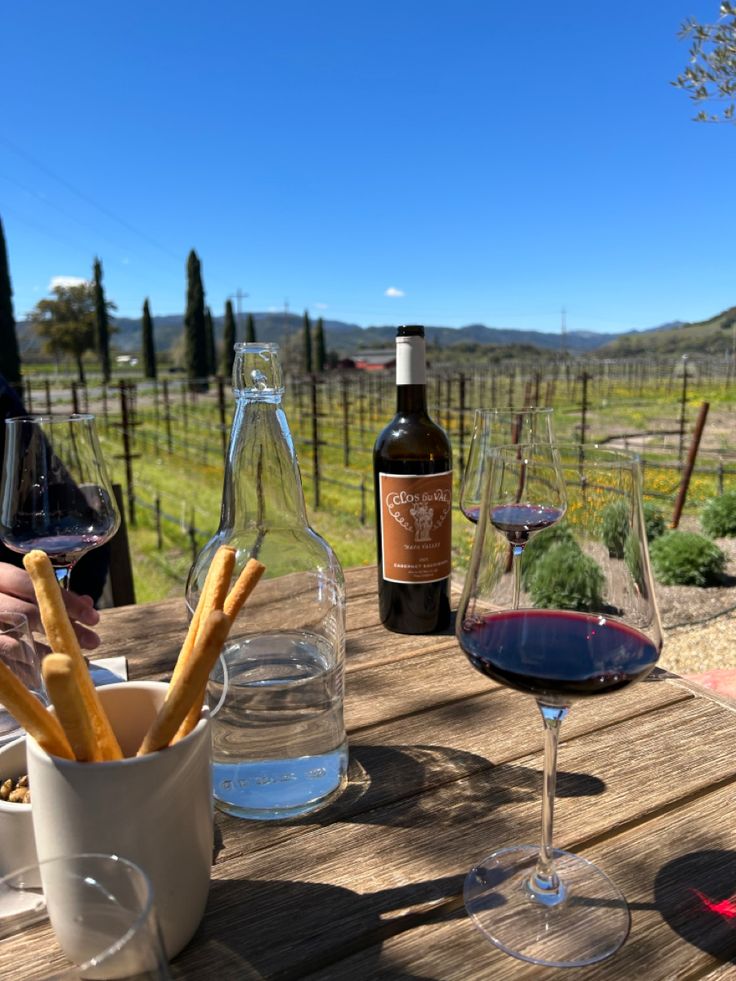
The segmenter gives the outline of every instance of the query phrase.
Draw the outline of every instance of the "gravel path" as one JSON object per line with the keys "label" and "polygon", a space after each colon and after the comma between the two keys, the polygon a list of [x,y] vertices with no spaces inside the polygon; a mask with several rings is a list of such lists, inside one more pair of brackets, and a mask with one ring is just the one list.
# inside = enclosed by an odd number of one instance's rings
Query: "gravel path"
{"label": "gravel path", "polygon": [[727,556],[725,585],[707,588],[678,586],[663,586],[655,581],[655,590],[665,631],[664,645],[659,665],[680,674],[727,668],[736,669],[736,538],[716,540]]}

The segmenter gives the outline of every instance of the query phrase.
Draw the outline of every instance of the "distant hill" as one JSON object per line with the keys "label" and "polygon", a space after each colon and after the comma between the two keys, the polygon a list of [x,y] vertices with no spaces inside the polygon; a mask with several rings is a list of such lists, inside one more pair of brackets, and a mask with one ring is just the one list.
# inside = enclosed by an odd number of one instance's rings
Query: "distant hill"
{"label": "distant hill", "polygon": [[[736,321],[736,306],[706,321],[692,324],[677,321],[642,330],[616,333],[597,333],[590,331],[568,331],[564,337],[564,350],[571,355],[593,354],[608,357],[625,357],[643,354],[662,355],[685,353],[721,353],[731,349],[731,329]],[[514,345],[527,352],[562,351],[563,339],[559,333],[489,327],[482,324],[472,324],[459,328],[428,326],[426,330],[428,344],[451,351],[455,346],[484,345],[501,347]],[[373,349],[393,344],[395,325],[362,327],[356,324],[324,319],[326,346],[342,357],[351,357],[363,349]],[[260,341],[284,344],[302,331],[302,315],[279,313],[254,313],[257,337]],[[115,353],[137,354],[140,350],[141,328],[139,319],[117,317],[114,322],[116,332],[111,339]],[[167,352],[180,341],[183,329],[183,314],[154,316],[155,343],[159,353]],[[36,353],[39,343],[27,324],[20,322],[18,330],[22,353]],[[224,317],[214,318],[216,337],[221,339]],[[243,316],[239,330],[239,340],[244,329]]]}
{"label": "distant hill", "polygon": [[732,307],[708,320],[692,323],[677,323],[660,327],[645,333],[635,332],[624,334],[602,346],[597,352],[600,356],[620,358],[640,355],[659,356],[690,354],[724,354],[733,350],[736,325],[736,307]]}
{"label": "distant hill", "polygon": [[[530,345],[543,350],[561,350],[561,337],[559,333],[495,328],[479,324],[457,328],[434,326],[426,327],[427,343],[444,348],[466,343],[489,345]],[[326,345],[328,349],[337,351],[340,357],[348,357],[365,348],[374,348],[393,343],[395,335],[395,325],[363,327],[339,321],[324,319]],[[302,330],[302,316],[291,314],[255,313],[254,317],[257,337],[263,342],[282,343]],[[154,316],[154,329],[157,349],[162,352],[168,350],[179,338],[183,329],[183,315]],[[117,350],[126,353],[136,353],[140,347],[140,320],[119,317],[115,319],[116,333],[112,341]],[[573,354],[592,351],[619,336],[611,333],[605,334],[583,331],[570,331],[565,336],[565,349]],[[222,336],[223,318],[213,318],[217,338]]]}

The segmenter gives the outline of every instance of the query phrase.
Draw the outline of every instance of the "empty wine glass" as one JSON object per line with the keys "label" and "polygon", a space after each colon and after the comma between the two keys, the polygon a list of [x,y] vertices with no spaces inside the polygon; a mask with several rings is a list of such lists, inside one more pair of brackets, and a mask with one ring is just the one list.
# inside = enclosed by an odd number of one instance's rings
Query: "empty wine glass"
{"label": "empty wine glass", "polygon": [[[171,981],[160,932],[151,883],[145,873],[135,864],[119,856],[99,854],[77,854],[57,857],[13,872],[0,879],[0,938],[16,936],[33,925],[49,922],[60,951],[54,950],[47,937],[35,937],[52,961],[51,974],[37,975],[51,981],[81,981],[85,979],[130,979],[136,981]],[[63,963],[62,953],[73,965]]]}
{"label": "empty wine glass", "polygon": [[5,421],[6,435],[2,485],[0,489],[0,539],[12,550],[23,553],[40,548],[47,553],[62,587],[67,588],[72,567],[83,554],[110,539],[117,530],[120,520],[96,433],[94,415],[74,414],[66,416],[51,415],[10,418]]}
{"label": "empty wine glass", "polygon": [[489,450],[498,445],[535,442],[553,444],[552,409],[540,407],[524,407],[516,409],[476,409],[474,413],[473,429],[466,463],[463,473],[460,492],[460,509],[469,521],[477,523],[480,505],[485,460]]}
{"label": "empty wine glass", "polygon": [[[564,518],[527,540],[520,555],[521,594],[517,594],[508,565],[509,531],[492,515],[491,490],[503,484],[508,463],[506,451],[491,453],[487,459],[483,501],[457,617],[457,639],[470,662],[480,673],[535,697],[545,726],[544,779],[541,846],[501,847],[472,869],[465,882],[465,905],[476,926],[498,947],[518,958],[540,965],[571,967],[594,963],[614,953],[626,939],[631,921],[625,899],[607,876],[585,859],[552,847],[552,839],[558,734],[574,698],[606,695],[648,675],[659,656],[663,636],[653,591],[642,508],[640,472],[637,459],[630,454],[577,446],[557,448],[557,468],[564,478],[567,506]],[[525,447],[514,448],[524,459]]]}
{"label": "empty wine glass", "polygon": [[[40,666],[40,659],[36,650],[27,617],[21,613],[13,611],[0,611],[0,660],[13,672],[29,691],[36,695],[43,704],[49,704]],[[4,744],[21,735],[22,731],[12,714],[0,702],[0,744]]]}

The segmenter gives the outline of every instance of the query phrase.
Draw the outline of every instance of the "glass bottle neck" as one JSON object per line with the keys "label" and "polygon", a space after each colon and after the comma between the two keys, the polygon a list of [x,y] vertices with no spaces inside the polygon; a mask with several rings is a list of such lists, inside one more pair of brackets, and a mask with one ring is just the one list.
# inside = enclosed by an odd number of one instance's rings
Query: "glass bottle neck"
{"label": "glass bottle neck", "polygon": [[427,410],[426,385],[422,384],[407,384],[403,385],[397,385],[397,400],[396,405],[397,409],[397,413],[415,414],[422,413],[426,414]]}
{"label": "glass bottle neck", "polygon": [[301,479],[291,434],[279,399],[253,399],[241,396],[238,400],[232,427],[223,492],[221,527],[238,528],[249,527],[264,533],[268,527],[291,527],[308,525]]}
{"label": "glass bottle neck", "polygon": [[424,337],[415,335],[405,336],[399,335],[396,339],[396,367],[397,413],[427,413],[426,397],[426,357]]}

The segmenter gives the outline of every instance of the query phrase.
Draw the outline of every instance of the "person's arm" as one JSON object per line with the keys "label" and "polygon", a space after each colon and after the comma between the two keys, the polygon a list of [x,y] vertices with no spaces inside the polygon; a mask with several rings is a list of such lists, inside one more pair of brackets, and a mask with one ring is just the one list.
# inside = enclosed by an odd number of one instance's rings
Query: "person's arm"
{"label": "person's arm", "polygon": [[[4,562],[0,562],[0,609],[25,614],[33,631],[42,631],[39,612],[31,580],[25,570]],[[95,609],[91,597],[77,594],[70,591],[62,590],[64,602],[82,648],[92,650],[99,646],[99,636],[91,628],[99,622],[99,614]]]}

